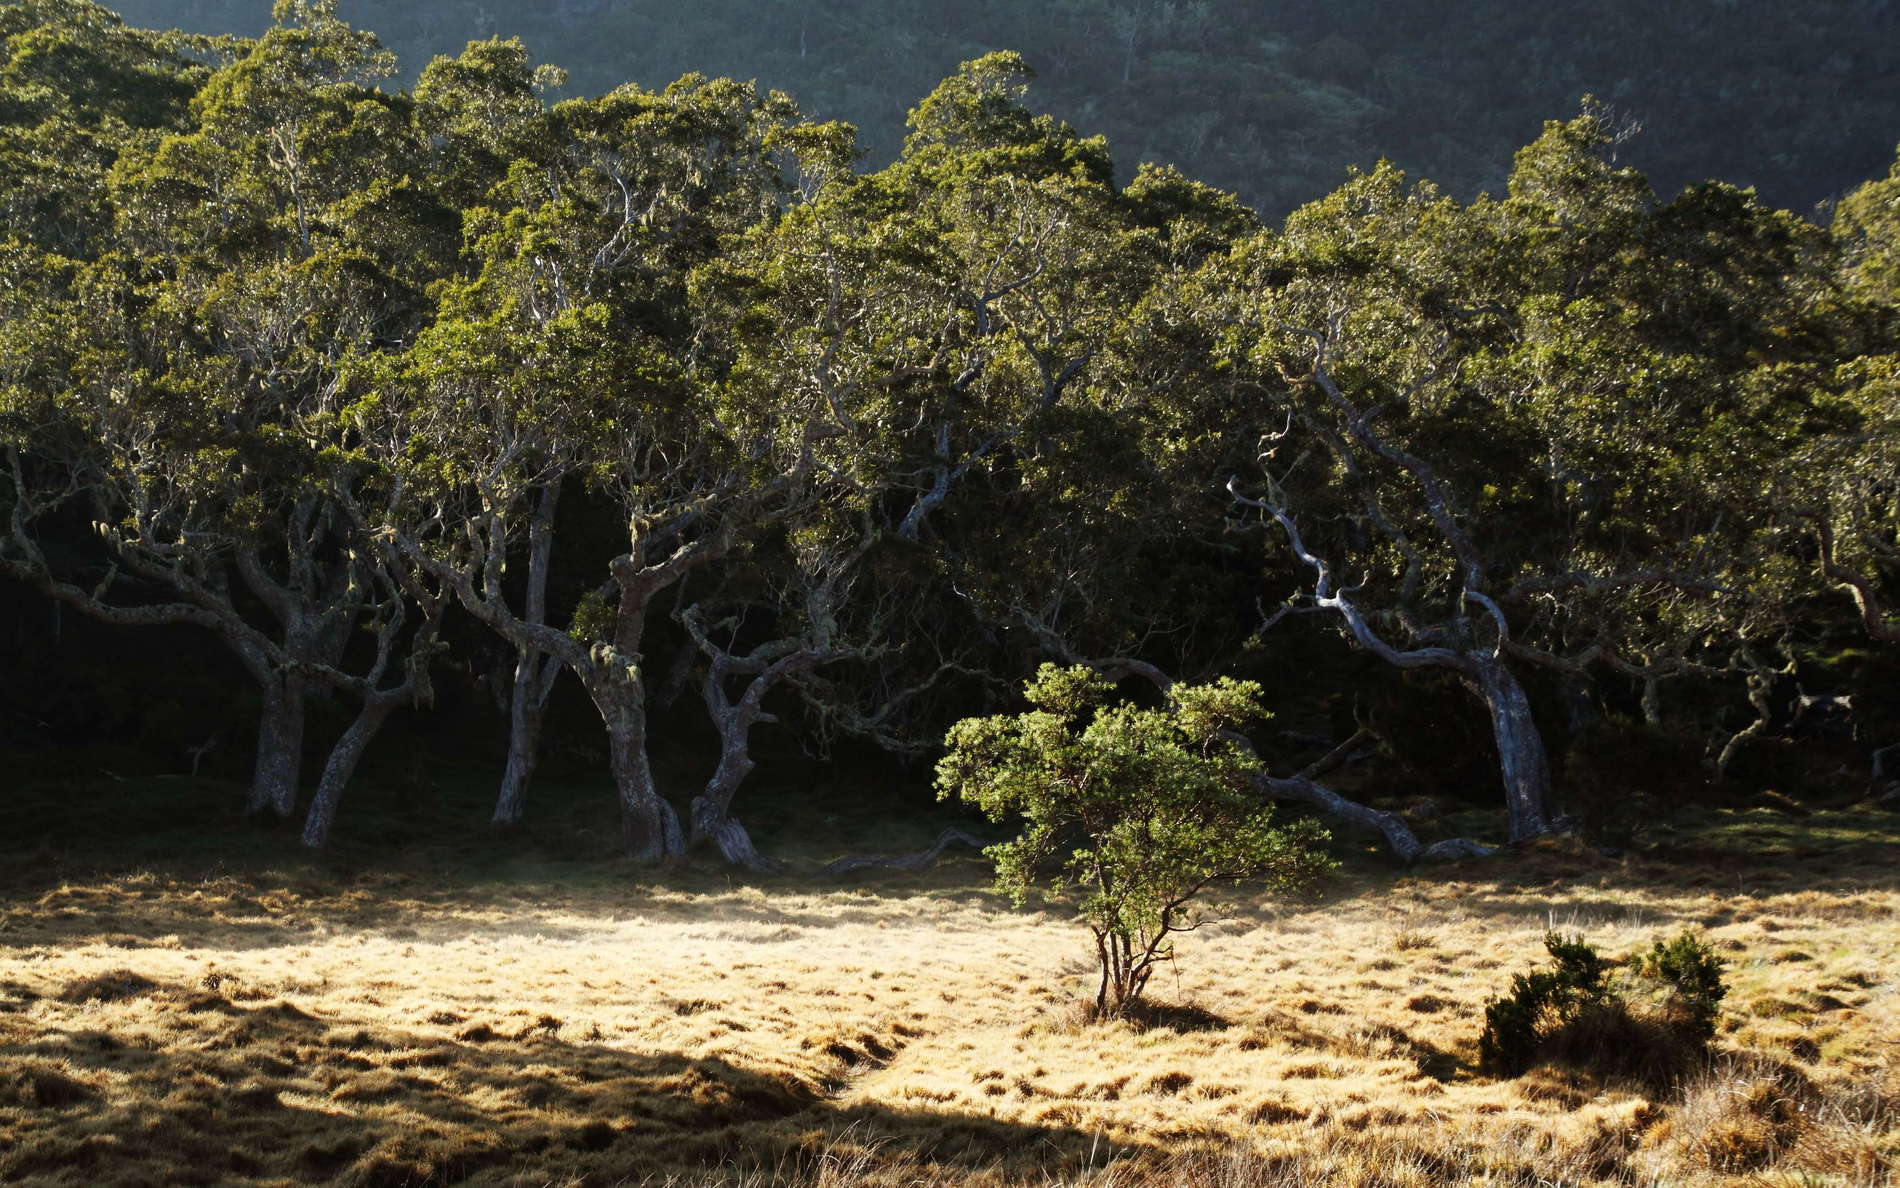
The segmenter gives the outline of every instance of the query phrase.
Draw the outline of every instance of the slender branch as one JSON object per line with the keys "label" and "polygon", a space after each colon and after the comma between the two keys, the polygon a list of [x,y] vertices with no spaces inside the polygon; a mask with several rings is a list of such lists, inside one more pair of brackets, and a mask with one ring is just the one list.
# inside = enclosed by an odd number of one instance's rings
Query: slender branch
{"label": "slender branch", "polygon": [[1849,592],[1860,615],[1863,627],[1870,638],[1884,642],[1900,642],[1900,620],[1888,612],[1873,579],[1839,561],[1832,524],[1825,516],[1812,516],[1811,520],[1816,532],[1823,573]]}
{"label": "slender branch", "polygon": [[1470,663],[1464,653],[1445,647],[1429,647],[1405,650],[1396,647],[1378,635],[1349,597],[1347,591],[1333,592],[1333,573],[1327,562],[1307,548],[1296,523],[1288,512],[1275,504],[1248,496],[1241,491],[1237,477],[1229,477],[1226,490],[1240,503],[1265,512],[1280,525],[1295,556],[1315,572],[1314,601],[1316,605],[1337,612],[1343,619],[1356,642],[1388,663],[1401,668],[1442,667],[1463,671]]}

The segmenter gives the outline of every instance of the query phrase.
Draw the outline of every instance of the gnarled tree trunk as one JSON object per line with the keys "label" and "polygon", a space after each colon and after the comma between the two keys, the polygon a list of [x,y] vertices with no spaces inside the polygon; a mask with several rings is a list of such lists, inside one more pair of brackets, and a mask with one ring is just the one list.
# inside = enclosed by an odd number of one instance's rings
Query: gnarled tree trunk
{"label": "gnarled tree trunk", "polygon": [[1551,773],[1546,749],[1521,683],[1499,658],[1487,655],[1472,657],[1459,669],[1467,686],[1484,701],[1491,719],[1506,799],[1509,837],[1515,842],[1550,832]]}
{"label": "gnarled tree trunk", "polygon": [[731,720],[738,715],[736,710],[729,710],[729,717],[721,723],[721,755],[719,764],[704,790],[693,798],[689,806],[687,843],[690,848],[709,842],[715,845],[725,862],[755,871],[770,873],[780,870],[780,864],[759,854],[743,825],[730,815],[730,806],[739,786],[755,765],[750,755],[746,728]]}
{"label": "gnarled tree trunk", "polygon": [[509,751],[491,823],[498,826],[518,825],[524,816],[526,795],[537,766],[548,701],[562,667],[559,660],[523,648],[519,653],[511,695]]}
{"label": "gnarled tree trunk", "polygon": [[351,779],[365,751],[400,700],[400,695],[378,693],[368,698],[356,717],[334,745],[321,775],[317,791],[310,805],[301,837],[302,845],[312,848],[322,848],[327,844],[343,791]]}
{"label": "gnarled tree trunk", "polygon": [[1378,833],[1383,837],[1390,852],[1399,862],[1408,865],[1418,860],[1426,849],[1401,815],[1355,802],[1303,775],[1289,778],[1278,778],[1262,774],[1255,780],[1262,794],[1272,799],[1289,800],[1311,805],[1330,818]]}
{"label": "gnarled tree trunk", "polygon": [[[770,874],[783,868],[780,864],[759,854],[743,825],[731,815],[730,806],[740,786],[756,765],[749,753],[750,730],[758,723],[776,721],[775,716],[762,710],[762,698],[783,675],[814,660],[816,653],[800,652],[764,664],[759,654],[740,660],[711,645],[695,624],[690,624],[697,640],[713,657],[702,690],[709,713],[720,735],[720,757],[714,773],[689,806],[689,848],[712,842],[727,863]],[[724,684],[734,666],[754,673],[740,699],[730,700]]]}
{"label": "gnarled tree trunk", "polygon": [[268,814],[287,819],[295,809],[298,796],[305,721],[306,690],[300,677],[272,677],[262,680],[263,701],[258,730],[256,757],[246,813],[254,817]]}
{"label": "gnarled tree trunk", "polygon": [[333,670],[341,660],[362,601],[354,565],[332,565],[326,573],[317,564],[322,519],[317,501],[307,499],[295,510],[285,564],[290,580],[282,581],[271,575],[257,549],[239,549],[234,557],[237,574],[278,623],[281,655],[274,658],[261,641],[261,634],[233,614],[225,620],[224,638],[259,685],[265,699],[259,727],[258,753],[247,814],[290,818],[298,804],[310,670]]}
{"label": "gnarled tree trunk", "polygon": [[676,814],[660,795],[653,776],[647,748],[647,725],[643,692],[636,676],[616,680],[603,676],[590,683],[590,692],[607,728],[612,773],[621,810],[623,847],[628,856],[639,863],[655,863],[684,854],[684,844]]}
{"label": "gnarled tree trunk", "polygon": [[749,740],[740,723],[733,721],[738,715],[734,713],[721,723],[721,753],[718,766],[702,792],[694,798],[690,807],[690,837],[695,844],[711,836],[721,821],[727,819],[731,803],[739,786],[755,765],[749,754]]}
{"label": "gnarled tree trunk", "polygon": [[[491,823],[497,825],[516,825],[523,819],[526,794],[537,765],[548,700],[562,667],[561,662],[526,643],[517,642],[517,660],[511,692],[509,752]],[[549,483],[541,488],[530,530],[529,561],[523,621],[533,627],[547,624],[547,592],[550,579],[554,520],[560,497],[560,483]]]}
{"label": "gnarled tree trunk", "polygon": [[423,583],[407,583],[407,592],[415,596],[426,621],[409,642],[404,679],[389,688],[380,685],[396,657],[405,618],[404,583],[390,582],[388,589],[391,599],[379,617],[376,659],[367,674],[358,680],[333,671],[330,683],[362,697],[360,712],[332,747],[309,811],[301,839],[305,847],[320,848],[327,843],[343,790],[351,779],[365,751],[393,711],[406,700],[426,704],[432,695],[428,670],[436,645],[444,595],[427,591]]}
{"label": "gnarled tree trunk", "polygon": [[[1264,797],[1310,804],[1328,817],[1382,835],[1391,854],[1405,865],[1493,856],[1493,848],[1465,838],[1446,839],[1428,846],[1420,842],[1403,815],[1353,801],[1317,781],[1321,775],[1355,759],[1355,751],[1373,737],[1370,731],[1363,728],[1293,777],[1279,778],[1263,772],[1254,777],[1256,786]],[[1250,751],[1252,745],[1238,738]]]}
{"label": "gnarled tree trunk", "polygon": [[692,825],[694,839],[712,842],[727,863],[759,873],[772,874],[784,871],[784,864],[759,853],[743,825],[735,818],[729,815],[716,817],[697,815],[703,803],[696,798],[692,807],[695,813]]}
{"label": "gnarled tree trunk", "polygon": [[[702,698],[720,739],[720,757],[713,775],[689,807],[689,848],[711,841],[728,863],[769,874],[783,869],[782,864],[759,855],[743,825],[730,815],[730,807],[739,787],[755,766],[749,752],[750,731],[758,724],[778,721],[764,709],[764,698],[782,681],[842,655],[808,637],[786,637],[766,643],[741,656],[713,639],[704,621],[701,607],[694,604],[676,616],[708,663],[701,689]],[[819,639],[827,637],[836,582],[822,583],[809,600]],[[740,696],[733,698],[728,683],[736,678],[747,678]]]}

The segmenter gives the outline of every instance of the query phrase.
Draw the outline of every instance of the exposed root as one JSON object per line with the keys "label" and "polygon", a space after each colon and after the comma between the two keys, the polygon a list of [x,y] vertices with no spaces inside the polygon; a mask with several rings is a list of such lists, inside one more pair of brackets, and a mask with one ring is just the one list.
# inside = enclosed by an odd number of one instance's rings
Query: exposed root
{"label": "exposed root", "polygon": [[984,848],[988,843],[959,828],[952,827],[943,831],[932,846],[914,854],[897,856],[857,855],[842,857],[824,866],[819,873],[826,877],[835,877],[865,869],[893,869],[911,871],[923,869],[934,863],[951,844],[959,844],[978,849]]}
{"label": "exposed root", "polygon": [[727,863],[761,874],[776,874],[785,871],[785,864],[775,859],[767,858],[759,853],[742,824],[734,818],[727,816],[707,830],[705,837],[713,842]]}
{"label": "exposed root", "polygon": [[1440,862],[1494,856],[1496,848],[1465,838],[1450,839],[1427,846],[1421,843],[1402,816],[1352,801],[1303,774],[1291,778],[1259,777],[1259,784],[1265,794],[1274,798],[1311,804],[1329,817],[1378,832],[1395,858],[1407,865],[1423,862]]}

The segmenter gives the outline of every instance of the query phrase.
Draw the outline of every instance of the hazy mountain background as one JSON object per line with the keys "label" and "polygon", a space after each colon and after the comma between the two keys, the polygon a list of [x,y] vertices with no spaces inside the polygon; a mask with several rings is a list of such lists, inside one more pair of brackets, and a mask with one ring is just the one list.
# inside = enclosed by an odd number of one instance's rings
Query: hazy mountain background
{"label": "hazy mountain background", "polygon": [[[1627,152],[1664,193],[1709,176],[1756,187],[1768,201],[1805,211],[1884,171],[1900,133],[1900,5],[1891,0],[1559,0],[1540,4],[1483,0],[1448,5],[1408,0],[963,0],[343,0],[343,16],[380,34],[411,73],[435,54],[457,52],[469,38],[519,35],[540,59],[569,69],[574,93],[598,92],[630,80],[654,88],[688,71],[751,78],[793,94],[810,114],[859,124],[876,165],[896,153],[906,110],[960,62],[1000,47],[1021,50],[1041,74],[1033,100],[1089,133],[1106,133],[1124,170],[1143,159],[1171,163],[1275,215],[1334,188],[1348,166],[1387,157],[1462,196],[1501,188],[1514,149],[1534,138],[1543,120],[1571,115],[1589,92],[1644,128]],[[269,22],[269,0],[120,0],[118,7],[134,24],[254,34]]]}

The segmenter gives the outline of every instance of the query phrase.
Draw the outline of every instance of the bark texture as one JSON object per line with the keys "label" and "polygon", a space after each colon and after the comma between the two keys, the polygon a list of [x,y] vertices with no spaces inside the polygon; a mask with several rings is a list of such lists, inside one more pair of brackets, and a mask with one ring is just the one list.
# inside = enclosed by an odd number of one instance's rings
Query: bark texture
{"label": "bark texture", "polygon": [[519,653],[510,698],[509,751],[491,823],[500,826],[519,825],[525,814],[527,794],[537,767],[548,702],[561,669],[560,660],[523,648]]}
{"label": "bark texture", "polygon": [[[716,848],[726,863],[758,873],[774,874],[783,872],[786,868],[784,863],[764,856],[759,853],[743,825],[730,815],[714,819],[693,821],[693,836],[710,841]],[[701,807],[696,799],[694,811]]]}
{"label": "bark texture", "polygon": [[[494,825],[516,825],[524,818],[527,793],[537,766],[547,706],[562,667],[561,660],[524,641],[516,641],[517,658],[511,690],[509,752],[492,819]],[[547,595],[551,572],[555,517],[562,491],[559,482],[550,482],[541,488],[530,527],[528,569],[523,615],[524,622],[537,628],[547,624]]]}
{"label": "bark texture", "polygon": [[299,679],[273,681],[265,686],[257,737],[257,750],[246,814],[255,817],[267,814],[286,819],[294,812],[298,798],[305,719],[305,691]]}
{"label": "bark texture", "polygon": [[682,846],[669,846],[668,812],[655,786],[647,749],[647,725],[643,706],[636,691],[620,691],[607,695],[607,704],[596,702],[608,724],[610,762],[621,812],[623,849],[629,858],[641,863],[657,863],[667,858],[680,856]]}
{"label": "bark texture", "polygon": [[1500,659],[1480,657],[1472,659],[1462,674],[1468,686],[1485,702],[1492,724],[1506,800],[1510,839],[1517,842],[1552,831],[1548,808],[1551,792],[1551,777],[1548,756],[1522,685]]}
{"label": "bark texture", "polygon": [[375,696],[368,700],[332,748],[307,814],[301,837],[302,845],[311,848],[322,848],[327,845],[343,793],[369,745],[398,703],[395,697]]}

